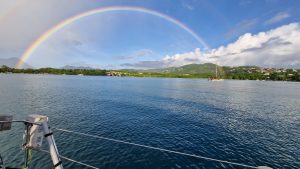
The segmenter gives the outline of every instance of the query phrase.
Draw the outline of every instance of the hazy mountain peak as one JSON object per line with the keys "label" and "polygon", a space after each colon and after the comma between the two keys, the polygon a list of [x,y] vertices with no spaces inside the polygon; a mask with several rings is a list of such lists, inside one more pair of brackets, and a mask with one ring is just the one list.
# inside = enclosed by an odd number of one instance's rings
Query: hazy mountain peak
{"label": "hazy mountain peak", "polygon": [[[16,68],[15,67],[19,60],[19,58],[13,57],[9,58],[0,58],[0,66],[6,65],[7,66],[12,68]],[[23,69],[33,68],[33,67],[25,62],[22,66]]]}
{"label": "hazy mountain peak", "polygon": [[72,70],[76,69],[89,70],[94,69],[94,68],[87,66],[75,66],[67,65],[65,66],[64,66],[60,69],[74,69]]}

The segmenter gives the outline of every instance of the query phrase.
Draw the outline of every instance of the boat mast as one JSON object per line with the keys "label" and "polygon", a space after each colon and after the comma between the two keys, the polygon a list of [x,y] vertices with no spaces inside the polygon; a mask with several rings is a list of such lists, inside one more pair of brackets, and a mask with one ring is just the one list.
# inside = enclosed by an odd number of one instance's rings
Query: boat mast
{"label": "boat mast", "polygon": [[216,66],[216,72],[215,77],[218,78],[218,75],[217,72],[218,74],[217,69],[217,63]]}

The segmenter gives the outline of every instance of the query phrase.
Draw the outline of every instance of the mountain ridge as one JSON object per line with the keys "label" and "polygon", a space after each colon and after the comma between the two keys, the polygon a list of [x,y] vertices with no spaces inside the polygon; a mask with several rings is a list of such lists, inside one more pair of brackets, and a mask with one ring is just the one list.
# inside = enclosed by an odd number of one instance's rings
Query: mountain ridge
{"label": "mountain ridge", "polygon": [[[13,68],[15,68],[15,67],[19,61],[19,58],[13,57],[9,58],[0,58],[0,66],[5,66]],[[24,62],[22,66],[23,69],[29,69],[34,67],[30,65],[25,62]]]}
{"label": "mountain ridge", "polygon": [[69,69],[74,70],[92,70],[97,68],[93,68],[88,66],[76,66],[66,65],[60,68],[63,69],[71,70]]}

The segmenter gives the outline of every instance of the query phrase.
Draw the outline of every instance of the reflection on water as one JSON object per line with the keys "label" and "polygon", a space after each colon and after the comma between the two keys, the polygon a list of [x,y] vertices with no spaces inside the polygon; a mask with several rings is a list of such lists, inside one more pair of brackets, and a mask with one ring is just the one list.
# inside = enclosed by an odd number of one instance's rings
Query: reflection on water
{"label": "reflection on water", "polygon": [[[64,128],[158,147],[256,166],[261,165],[266,165],[276,168],[300,168],[300,144],[300,83],[244,81],[209,82],[203,79],[132,78],[94,77],[39,75],[0,75],[0,114],[13,114],[15,119],[23,119],[29,114],[43,114],[49,116],[51,125]],[[62,155],[102,168],[235,168],[232,166],[151,150],[119,144],[107,141],[82,137],[56,131],[55,136],[58,147]],[[0,133],[0,153],[5,157],[5,161],[16,166],[22,162],[22,151],[20,150],[22,139],[23,126],[15,123],[12,130]],[[33,168],[51,168],[50,157],[38,152],[34,152]],[[65,168],[77,168],[82,167],[64,160]]]}

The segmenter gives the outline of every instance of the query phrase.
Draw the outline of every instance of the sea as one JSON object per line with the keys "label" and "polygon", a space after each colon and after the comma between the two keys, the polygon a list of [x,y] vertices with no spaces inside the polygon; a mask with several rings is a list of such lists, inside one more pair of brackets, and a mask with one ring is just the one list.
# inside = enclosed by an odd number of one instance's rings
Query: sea
{"label": "sea", "polygon": [[[300,168],[300,82],[231,80],[219,81],[209,81],[205,79],[157,78],[86,76],[40,75],[10,74],[0,74],[0,115],[13,115],[14,120],[25,120],[27,115],[34,114],[45,115],[49,117],[49,125],[54,128],[59,128],[149,146],[216,159],[228,161],[253,166],[268,166],[274,168]],[[60,155],[100,168],[115,169],[155,169],[176,168],[180,169],[215,168],[245,168],[238,166],[152,149],[107,140],[69,133],[53,129],[54,136]],[[11,131],[0,131],[0,153],[6,165],[10,167],[21,167],[24,159],[24,152],[22,148],[24,128],[23,123],[13,123]],[[53,168],[49,154],[33,150],[30,168],[34,169]],[[66,160],[62,160],[64,168],[70,169],[87,167]],[[41,148],[47,150],[48,145],[45,139]]]}

